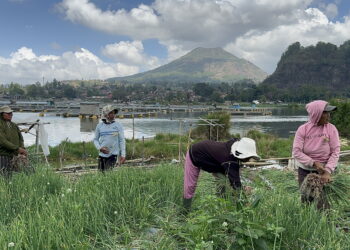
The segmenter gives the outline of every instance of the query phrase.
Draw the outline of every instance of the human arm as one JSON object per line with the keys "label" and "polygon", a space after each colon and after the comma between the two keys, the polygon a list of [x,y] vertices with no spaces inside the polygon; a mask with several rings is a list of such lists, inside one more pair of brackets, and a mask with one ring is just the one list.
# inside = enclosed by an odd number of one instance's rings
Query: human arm
{"label": "human arm", "polygon": [[306,166],[313,167],[315,162],[314,160],[303,152],[305,140],[305,128],[302,126],[300,126],[297,131],[294,138],[293,147],[292,152],[293,156],[297,161]]}
{"label": "human arm", "polygon": [[18,126],[17,127],[18,134],[19,138],[20,146],[22,148],[24,148],[24,140],[20,130]]}
{"label": "human arm", "polygon": [[123,128],[121,124],[119,124],[119,129],[118,140],[120,152],[120,163],[124,163],[125,162],[126,152],[126,145],[124,132]]}
{"label": "human arm", "polygon": [[105,147],[102,147],[99,141],[100,135],[100,128],[99,124],[98,124],[95,130],[95,134],[94,141],[93,141],[95,146],[98,151],[104,153],[104,154],[108,154],[109,153],[109,149]]}
{"label": "human arm", "polygon": [[330,155],[330,156],[324,168],[326,169],[324,170],[331,174],[334,171],[339,159],[340,151],[340,142],[338,132],[336,128],[332,126],[332,130],[329,137]]}
{"label": "human arm", "polygon": [[233,161],[231,162],[225,162],[223,165],[223,166],[226,170],[230,183],[233,189],[241,189],[242,187],[241,181],[240,178],[239,166],[238,162]]}
{"label": "human arm", "polygon": [[18,150],[18,152],[19,154],[27,156],[28,154],[28,153],[24,146],[24,140],[20,130],[18,126],[17,125],[18,134],[19,138],[20,146]]}

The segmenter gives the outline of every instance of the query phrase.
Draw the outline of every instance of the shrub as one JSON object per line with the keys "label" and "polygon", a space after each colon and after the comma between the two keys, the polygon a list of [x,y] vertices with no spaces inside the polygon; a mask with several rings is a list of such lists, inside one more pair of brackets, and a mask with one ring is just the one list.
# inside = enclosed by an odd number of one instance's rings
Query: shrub
{"label": "shrub", "polygon": [[214,113],[209,113],[204,119],[212,120],[216,123],[221,124],[221,126],[210,127],[207,123],[203,121],[199,121],[196,128],[194,129],[192,133],[193,137],[201,139],[208,139],[221,141],[222,140],[226,140],[230,138],[230,132],[229,134],[231,124],[230,123],[230,119],[231,117],[229,113],[225,112],[212,112]]}

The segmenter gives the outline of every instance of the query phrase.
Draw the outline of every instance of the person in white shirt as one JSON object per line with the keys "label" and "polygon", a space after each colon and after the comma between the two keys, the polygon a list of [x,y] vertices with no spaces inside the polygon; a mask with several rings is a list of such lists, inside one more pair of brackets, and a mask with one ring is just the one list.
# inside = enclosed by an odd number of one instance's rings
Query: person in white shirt
{"label": "person in white shirt", "polygon": [[104,171],[113,168],[116,164],[118,158],[121,165],[125,162],[126,152],[126,146],[123,128],[121,124],[115,121],[115,117],[119,110],[110,105],[108,105],[102,108],[102,118],[100,123],[96,126],[94,142],[95,147],[99,150],[98,170]]}

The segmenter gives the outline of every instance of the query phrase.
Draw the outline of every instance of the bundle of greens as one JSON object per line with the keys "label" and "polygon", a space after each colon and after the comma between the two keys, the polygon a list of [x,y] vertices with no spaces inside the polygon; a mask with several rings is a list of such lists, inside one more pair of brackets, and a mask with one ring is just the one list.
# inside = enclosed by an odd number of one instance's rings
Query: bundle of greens
{"label": "bundle of greens", "polygon": [[327,201],[334,204],[339,204],[343,203],[344,204],[349,203],[350,193],[350,174],[347,168],[341,165],[337,170],[332,176],[332,181],[326,184],[323,183],[319,175],[314,173],[315,174],[309,174],[305,179],[300,188],[301,193],[305,198],[309,198],[317,200],[324,196]]}
{"label": "bundle of greens", "polygon": [[325,185],[323,190],[327,199],[330,203],[338,203],[336,204],[345,203],[349,203],[350,193],[350,176],[349,174],[342,171],[341,171],[333,175],[331,182]]}

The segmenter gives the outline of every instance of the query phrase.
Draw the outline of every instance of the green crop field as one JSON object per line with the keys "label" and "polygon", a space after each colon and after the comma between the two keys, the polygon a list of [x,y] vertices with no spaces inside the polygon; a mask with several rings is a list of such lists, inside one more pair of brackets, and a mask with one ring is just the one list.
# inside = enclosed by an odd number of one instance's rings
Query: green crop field
{"label": "green crop field", "polygon": [[182,208],[183,169],[181,165],[160,164],[151,169],[123,167],[113,172],[87,174],[73,180],[43,167],[37,167],[36,172],[30,175],[16,174],[10,179],[0,178],[0,249],[25,249],[328,249],[347,249],[350,244],[349,234],[344,229],[347,225],[347,204],[343,202],[335,203],[328,212],[319,212],[313,205],[309,206],[301,204],[294,173],[290,171],[266,170],[254,171],[250,169],[243,169],[242,173],[245,184],[254,187],[252,194],[239,194],[227,191],[226,199],[215,197],[215,183],[211,175],[205,173],[201,175],[191,212],[184,216]]}

